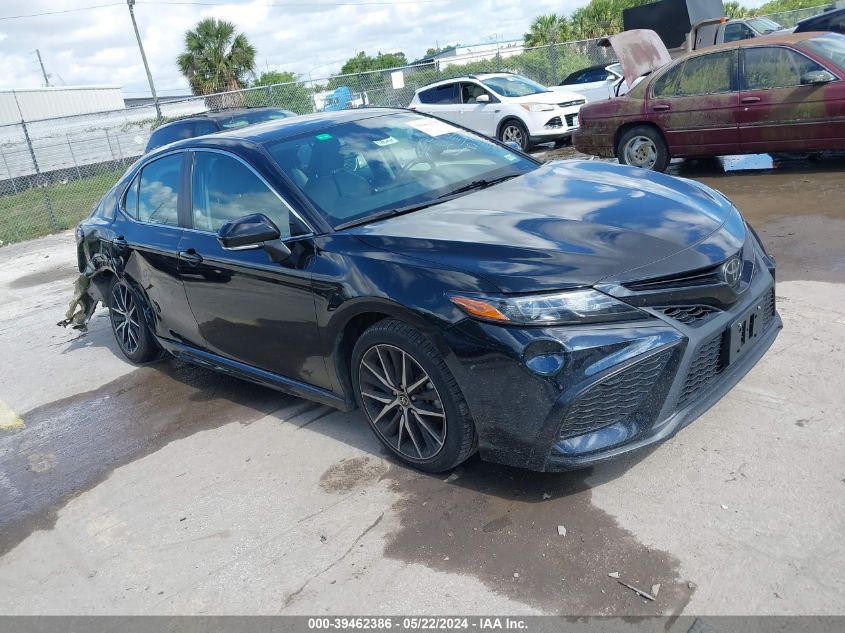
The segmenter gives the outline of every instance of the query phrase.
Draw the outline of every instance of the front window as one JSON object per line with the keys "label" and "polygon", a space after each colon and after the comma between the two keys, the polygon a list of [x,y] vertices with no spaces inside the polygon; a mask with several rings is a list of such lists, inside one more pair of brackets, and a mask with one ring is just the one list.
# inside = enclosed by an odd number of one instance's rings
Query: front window
{"label": "front window", "polygon": [[756,47],[745,49],[744,53],[745,89],[750,90],[761,90],[801,86],[803,77],[808,72],[824,70],[820,65],[807,57],[791,49],[782,47]]}
{"label": "front window", "polygon": [[845,35],[834,33],[829,33],[804,41],[802,45],[820,57],[831,62],[840,68],[845,69]]}
{"label": "front window", "polygon": [[548,92],[547,88],[527,78],[517,75],[507,75],[487,78],[480,80],[484,85],[492,90],[499,95],[507,97],[521,97]]}
{"label": "front window", "polygon": [[748,23],[754,30],[763,35],[784,29],[784,27],[778,23],[768,18],[750,18]]}
{"label": "front window", "polygon": [[521,175],[536,168],[536,163],[508,149],[438,119],[403,113],[378,115],[329,127],[323,130],[268,144],[267,148],[281,169],[334,228],[390,213],[433,205],[462,193],[455,190],[480,188],[499,180]]}

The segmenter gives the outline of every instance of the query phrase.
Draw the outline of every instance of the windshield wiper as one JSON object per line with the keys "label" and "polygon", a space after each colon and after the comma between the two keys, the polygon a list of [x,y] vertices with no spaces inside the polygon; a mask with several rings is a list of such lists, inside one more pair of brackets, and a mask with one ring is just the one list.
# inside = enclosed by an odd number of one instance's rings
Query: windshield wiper
{"label": "windshield wiper", "polygon": [[340,230],[369,223],[383,219],[397,216],[426,208],[442,202],[440,199],[429,200],[429,201],[381,211],[337,225],[334,229]]}
{"label": "windshield wiper", "polygon": [[517,177],[516,173],[509,175],[491,179],[480,179],[473,181],[466,185],[457,188],[438,197],[440,199],[451,197],[463,193],[471,191],[485,189],[489,187],[511,179]]}

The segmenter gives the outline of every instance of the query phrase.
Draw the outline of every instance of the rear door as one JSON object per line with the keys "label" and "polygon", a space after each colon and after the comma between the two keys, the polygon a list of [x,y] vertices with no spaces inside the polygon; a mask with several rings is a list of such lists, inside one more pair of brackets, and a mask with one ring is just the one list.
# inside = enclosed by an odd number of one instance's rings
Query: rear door
{"label": "rear door", "polygon": [[460,85],[458,81],[429,88],[419,93],[420,105],[416,106],[418,110],[453,122],[460,123],[461,109]]}
{"label": "rear door", "polygon": [[135,284],[136,290],[143,294],[150,310],[151,324],[159,337],[185,342],[196,347],[203,347],[203,341],[189,307],[179,272],[178,248],[185,231],[183,227],[186,215],[184,192],[185,161],[187,156],[185,152],[173,152],[144,165],[129,186],[120,201],[121,212],[132,219],[116,222],[114,246],[116,254],[122,254],[125,275]]}
{"label": "rear door", "polygon": [[[214,353],[284,377],[324,387],[329,386],[324,360],[314,352],[319,346],[310,268],[314,255],[308,228],[261,176],[240,158],[224,152],[198,149],[194,151],[191,175],[190,216],[193,230],[187,231],[180,244],[180,270],[190,305],[209,350]],[[219,244],[216,233],[224,223],[254,213],[263,213],[279,228],[282,238],[292,251],[291,258],[281,263],[274,263],[264,249],[226,250]]]}
{"label": "rear door", "polygon": [[663,131],[672,155],[683,156],[728,154],[739,150],[738,114],[739,103],[738,84],[738,54],[735,49],[698,55],[673,66],[654,81],[651,88],[651,94],[645,106],[649,116]]}
{"label": "rear door", "polygon": [[740,135],[743,151],[749,153],[779,151],[803,151],[828,148],[825,140],[831,137],[831,126],[825,100],[831,84],[806,84],[805,80],[808,73],[826,70],[823,66],[797,50],[783,46],[756,46],[743,48],[742,90],[740,96]]}

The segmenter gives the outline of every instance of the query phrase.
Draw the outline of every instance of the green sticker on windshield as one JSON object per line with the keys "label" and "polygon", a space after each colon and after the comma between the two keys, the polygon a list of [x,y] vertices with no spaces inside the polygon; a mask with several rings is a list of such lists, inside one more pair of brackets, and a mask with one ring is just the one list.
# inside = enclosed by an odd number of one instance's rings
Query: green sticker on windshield
{"label": "green sticker on windshield", "polygon": [[321,141],[328,140],[332,139],[332,135],[327,133],[323,133],[316,135],[316,139]]}

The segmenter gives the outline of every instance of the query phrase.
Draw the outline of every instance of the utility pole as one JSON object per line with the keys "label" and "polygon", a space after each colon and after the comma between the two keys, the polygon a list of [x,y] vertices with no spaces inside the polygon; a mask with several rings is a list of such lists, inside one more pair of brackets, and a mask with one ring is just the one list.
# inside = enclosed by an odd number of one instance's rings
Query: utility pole
{"label": "utility pole", "polygon": [[147,60],[142,43],[140,35],[135,18],[134,9],[135,0],[127,0],[129,11],[139,48],[141,56],[148,80],[157,116],[159,123],[162,119],[162,115],[160,106]]}
{"label": "utility pole", "polygon": [[40,50],[36,48],[36,54],[41,68],[45,83],[45,87],[50,87],[50,82],[44,66],[42,58],[40,54]]}

